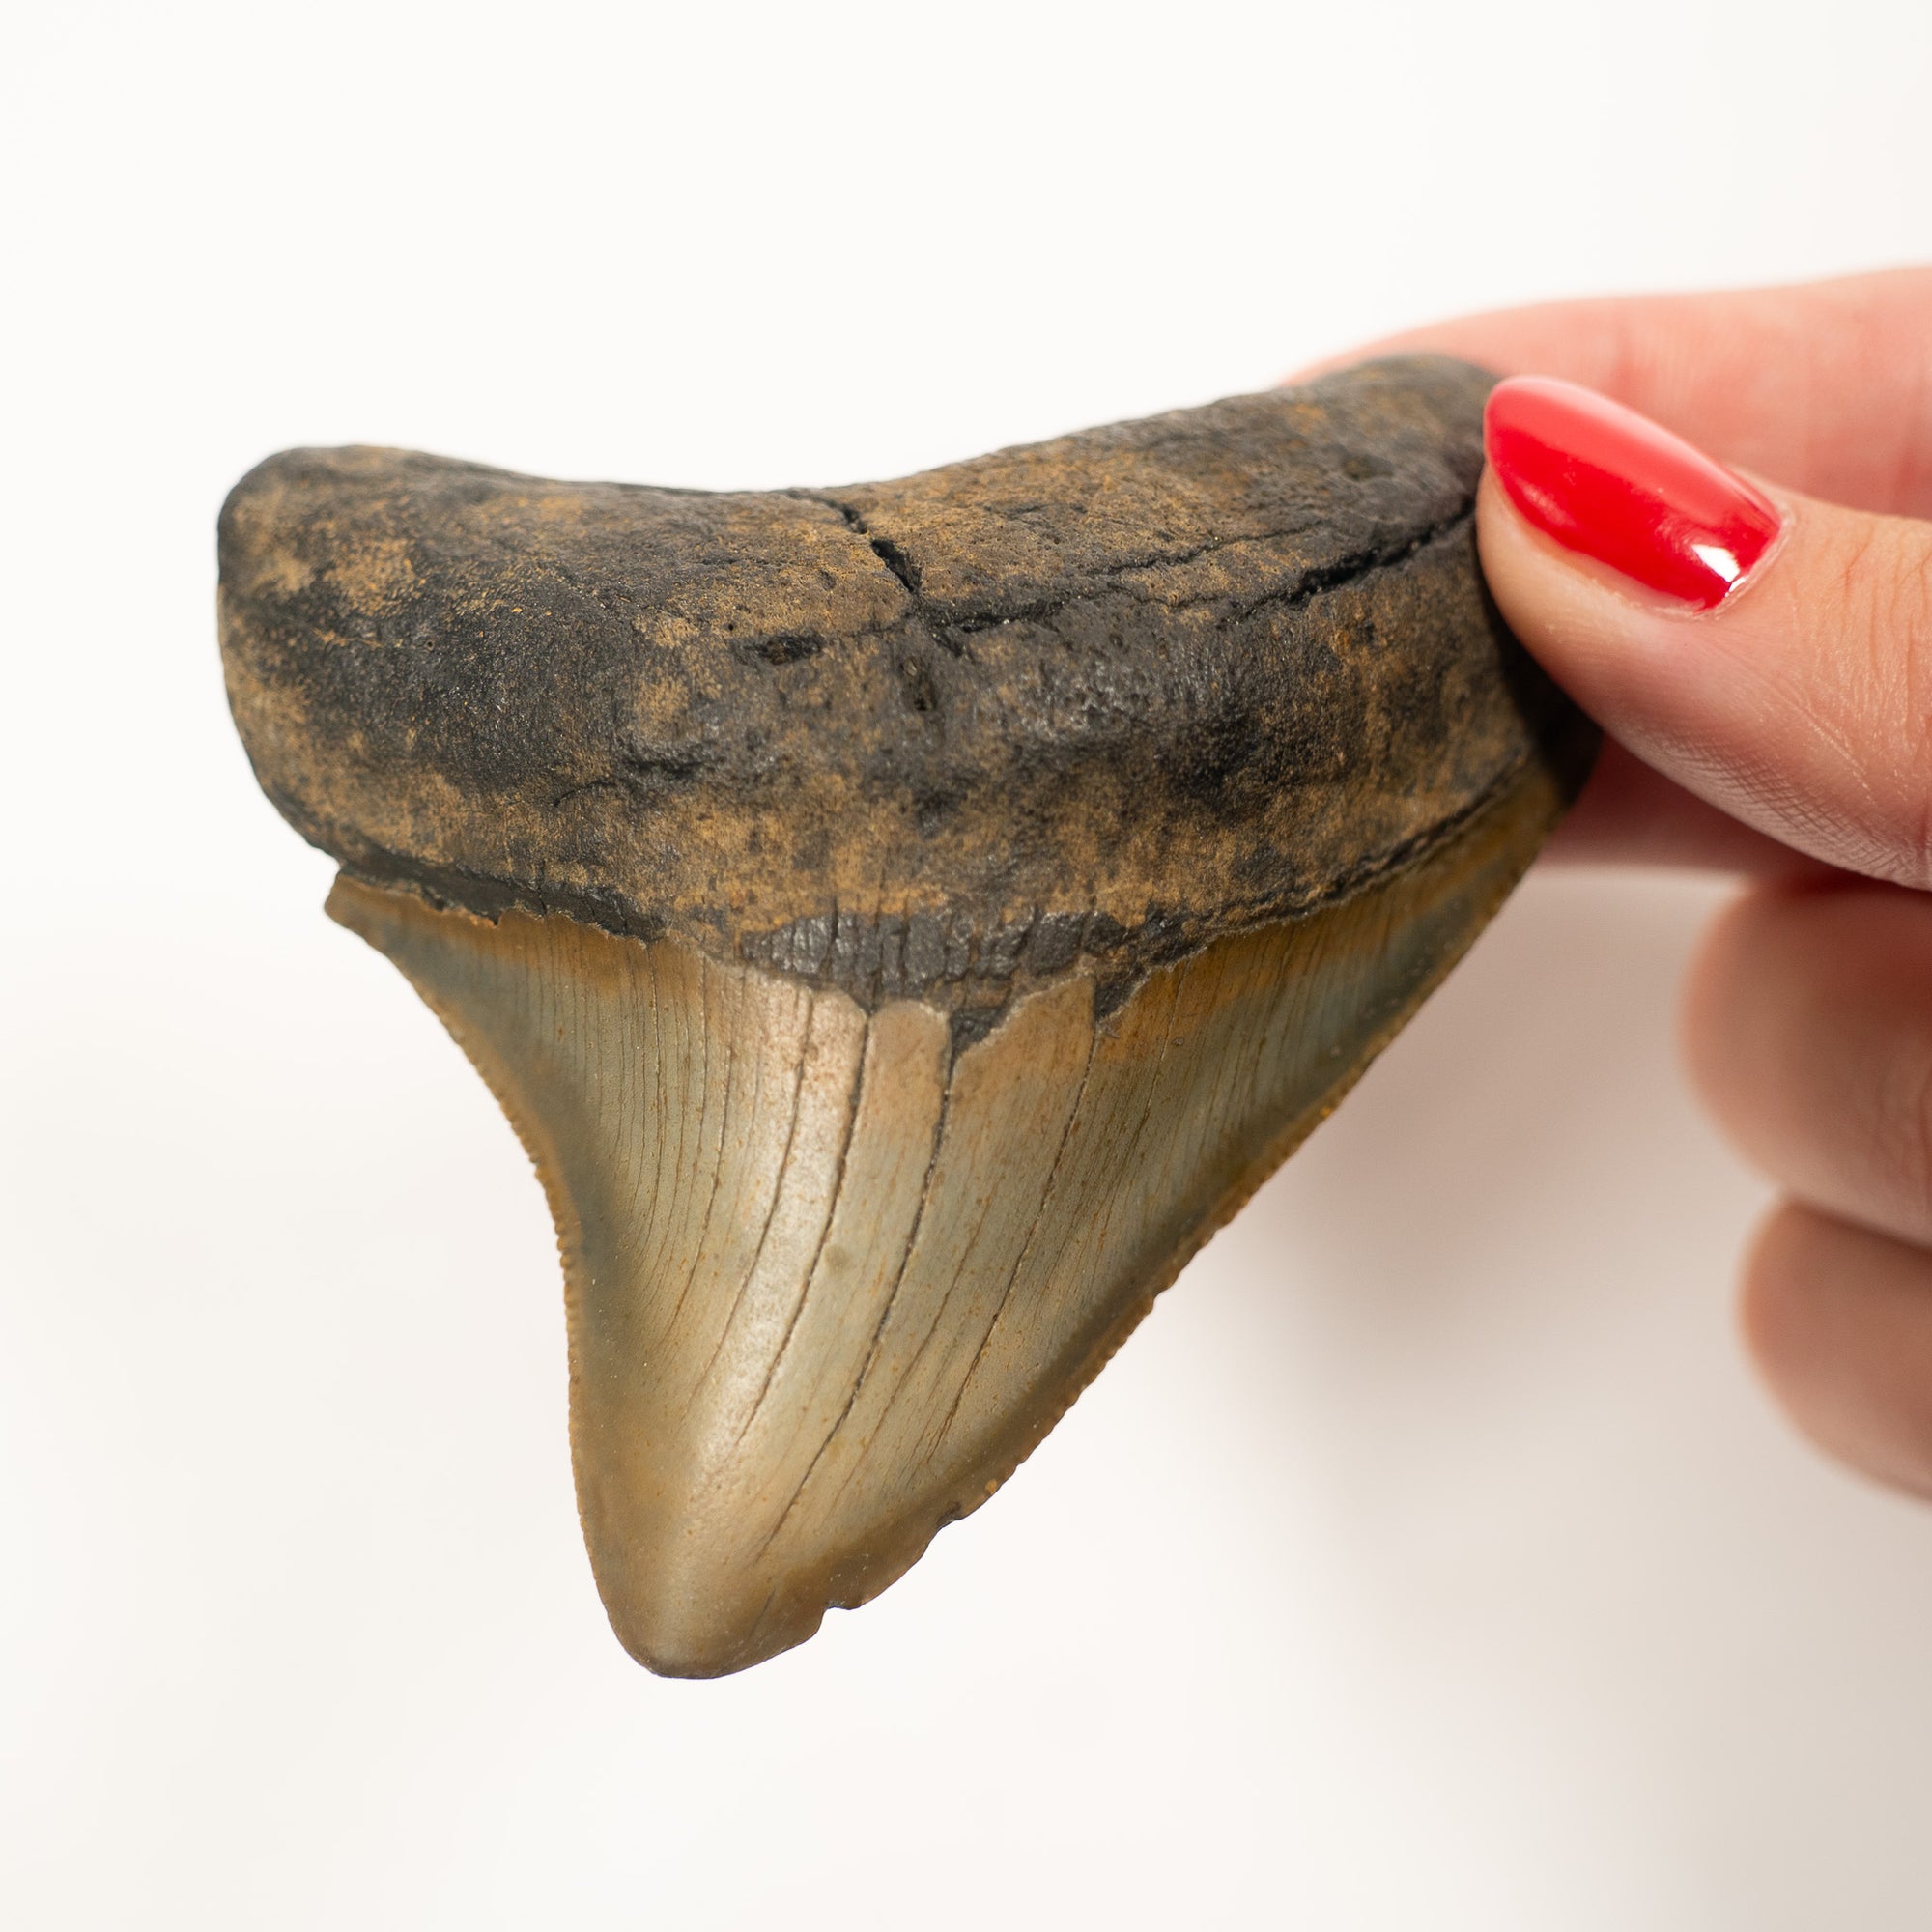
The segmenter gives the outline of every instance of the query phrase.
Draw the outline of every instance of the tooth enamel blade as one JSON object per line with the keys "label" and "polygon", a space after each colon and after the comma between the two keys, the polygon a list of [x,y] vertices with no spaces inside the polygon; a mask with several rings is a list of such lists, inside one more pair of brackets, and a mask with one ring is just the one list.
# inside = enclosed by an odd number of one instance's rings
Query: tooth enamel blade
{"label": "tooth enamel blade", "polygon": [[1191,1254],[1321,1117],[1472,938],[1533,853],[1560,802],[1548,780],[1516,786],[1430,860],[1305,917],[1221,939],[1149,978],[1098,1024],[1088,975],[1025,996],[991,1032],[954,1053],[946,1015],[915,1001],[889,1001],[867,1015],[846,993],[709,959],[677,941],[614,937],[560,916],[480,919],[343,878],[329,911],[390,957],[447,1024],[504,1105],[543,1178],[560,1234],[569,1306],[573,1447],[582,1516],[605,1605],[623,1643],[653,1670],[690,1676],[733,1671],[810,1636],[828,1606],[863,1604],[914,1562],[938,1528],[982,1503],[1042,1437]]}

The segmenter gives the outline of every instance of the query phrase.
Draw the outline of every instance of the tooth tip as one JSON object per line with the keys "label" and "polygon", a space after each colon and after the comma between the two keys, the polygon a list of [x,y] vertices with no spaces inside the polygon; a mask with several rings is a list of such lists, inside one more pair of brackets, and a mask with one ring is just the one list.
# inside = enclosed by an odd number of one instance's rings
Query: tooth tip
{"label": "tooth tip", "polygon": [[699,1678],[733,1674],[804,1643],[816,1634],[829,1610],[858,1607],[885,1590],[923,1555],[934,1534],[964,1511],[936,1512],[922,1530],[910,1524],[867,1539],[864,1548],[807,1548],[784,1563],[745,1563],[727,1525],[708,1539],[701,1528],[673,1527],[654,1544],[633,1545],[618,1555],[594,1529],[587,1533],[593,1571],[611,1629],[629,1654],[656,1675]]}
{"label": "tooth tip", "polygon": [[612,1630],[627,1654],[654,1674],[668,1677],[705,1679],[734,1674],[807,1641],[819,1629],[827,1605],[781,1616],[744,1618],[722,1614],[718,1605],[669,1602],[655,1598],[613,1600],[607,1595],[604,1605]]}
{"label": "tooth tip", "polygon": [[[999,1485],[976,1474],[951,1497],[928,1493],[911,1513],[890,1520],[873,1509],[850,1512],[759,1549],[735,1512],[705,1509],[695,1497],[673,1506],[663,1495],[613,1496],[601,1469],[580,1455],[580,1494],[585,1500],[584,1528],[593,1573],[611,1626],[629,1654],[659,1676],[710,1677],[733,1674],[808,1641],[831,1610],[857,1608],[887,1589],[919,1560],[940,1529],[971,1512]],[[771,1469],[751,1459],[713,1476],[750,1495],[770,1485]],[[770,1522],[774,1511],[753,1507],[744,1512],[753,1525]],[[1009,1455],[1000,1466],[1009,1473],[1014,1458]]]}

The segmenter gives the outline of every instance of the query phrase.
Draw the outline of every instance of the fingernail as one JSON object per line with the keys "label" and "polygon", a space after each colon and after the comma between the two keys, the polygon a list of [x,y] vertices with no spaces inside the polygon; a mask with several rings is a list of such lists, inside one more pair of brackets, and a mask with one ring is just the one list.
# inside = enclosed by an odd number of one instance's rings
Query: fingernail
{"label": "fingernail", "polygon": [[1487,460],[1517,508],[1532,525],[1561,545],[1605,564],[1650,589],[1700,610],[1719,605],[1761,558],[1780,528],[1781,515],[1760,491],[1644,416],[1581,386],[1544,377],[1506,379],[1492,391],[1485,413]]}

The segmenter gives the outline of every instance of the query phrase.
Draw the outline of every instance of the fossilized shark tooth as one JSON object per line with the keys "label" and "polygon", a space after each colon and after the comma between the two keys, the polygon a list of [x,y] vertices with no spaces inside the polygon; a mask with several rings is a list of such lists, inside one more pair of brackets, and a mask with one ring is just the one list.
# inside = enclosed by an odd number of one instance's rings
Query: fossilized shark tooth
{"label": "fossilized shark tooth", "polygon": [[343,865],[328,909],[400,966],[468,1051],[514,1121],[548,1190],[566,1267],[575,1473],[596,1578],[620,1640],[655,1670],[713,1675],[769,1657],[886,1586],[1026,1457],[1200,1244],[1332,1106],[1490,918],[1581,780],[1595,736],[1510,639],[1480,586],[1471,522],[1487,376],[1420,358],[1009,451],[887,485],[745,495],[549,482],[415,454],[362,448],[278,455],[239,484],[221,517],[222,639],[233,709],[263,786],[296,827]]}

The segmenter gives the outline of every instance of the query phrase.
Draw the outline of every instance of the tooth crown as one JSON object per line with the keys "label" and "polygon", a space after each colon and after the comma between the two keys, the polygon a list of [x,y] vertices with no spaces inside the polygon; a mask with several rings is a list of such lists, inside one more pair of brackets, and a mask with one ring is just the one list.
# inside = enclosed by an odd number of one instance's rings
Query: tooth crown
{"label": "tooth crown", "polygon": [[1595,737],[1510,639],[1481,589],[1469,523],[1487,377],[1451,363],[1413,360],[993,456],[895,484],[746,497],[552,483],[394,451],[308,451],[272,459],[236,488],[222,518],[223,646],[236,716],[264,785],[296,826],[344,862],[328,909],[399,965],[483,1071],[534,1158],[559,1229],[569,1311],[574,1466],[594,1572],[619,1638],[653,1669],[701,1676],[739,1668],[810,1636],[827,1607],[871,1597],[1011,1473],[1199,1245],[1327,1111],[1482,927],[1581,781]]}

